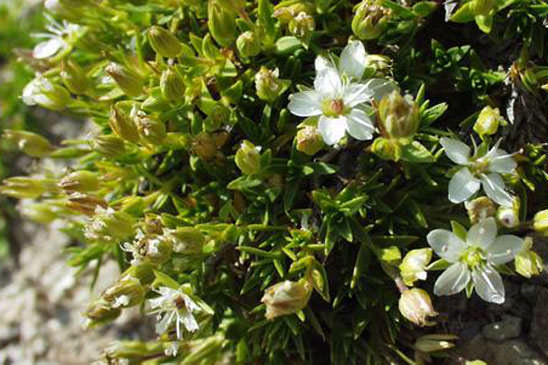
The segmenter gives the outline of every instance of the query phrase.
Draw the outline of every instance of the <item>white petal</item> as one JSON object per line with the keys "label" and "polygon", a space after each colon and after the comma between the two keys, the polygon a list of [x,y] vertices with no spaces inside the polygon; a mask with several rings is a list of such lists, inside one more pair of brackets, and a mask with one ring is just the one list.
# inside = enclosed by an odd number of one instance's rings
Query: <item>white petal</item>
{"label": "white petal", "polygon": [[343,88],[343,102],[346,107],[353,107],[366,101],[370,100],[370,95],[368,91],[368,86],[364,84],[352,83]]}
{"label": "white petal", "polygon": [[472,277],[474,284],[476,293],[485,301],[500,304],[505,301],[505,288],[500,274],[489,265],[486,265],[477,269],[472,272]]}
{"label": "white petal", "polygon": [[367,140],[372,139],[373,135],[374,127],[370,117],[366,112],[360,109],[354,108],[347,116],[347,130],[349,135],[358,140]]}
{"label": "white petal", "polygon": [[457,262],[465,248],[466,248],[466,244],[460,239],[452,232],[444,229],[436,229],[427,234],[427,243],[431,246],[438,256],[444,259],[449,262]]}
{"label": "white petal", "polygon": [[342,82],[340,76],[336,70],[331,68],[326,68],[315,75],[314,86],[316,91],[320,94],[322,98],[327,98],[331,99],[338,98],[342,97]]}
{"label": "white petal", "polygon": [[497,149],[493,155],[494,156],[489,159],[489,163],[488,167],[489,171],[499,173],[512,173],[517,166],[516,162],[513,158],[511,154],[507,154],[504,150]]}
{"label": "white petal", "polygon": [[465,201],[478,191],[480,187],[480,180],[476,179],[470,172],[467,167],[465,167],[460,170],[451,178],[448,189],[448,196],[450,201],[454,203],[460,203]]}
{"label": "white petal", "polygon": [[33,52],[33,57],[37,59],[43,59],[48,58],[56,54],[59,50],[65,46],[65,42],[61,39],[57,38],[53,38],[46,41],[40,43],[35,46]]}
{"label": "white petal", "polygon": [[344,137],[347,127],[347,121],[346,117],[342,116],[337,118],[329,118],[324,116],[320,116],[318,124],[318,129],[324,141],[328,145],[333,145],[340,141],[340,139]]}
{"label": "white petal", "polygon": [[442,295],[452,295],[458,293],[464,289],[469,282],[471,277],[468,269],[466,265],[459,262],[460,263],[455,263],[445,270],[438,278],[435,283],[434,290],[434,294],[439,296]]}
{"label": "white petal", "polygon": [[480,222],[472,226],[468,232],[467,237],[467,242],[468,246],[476,246],[481,248],[485,250],[494,242],[497,234],[497,226],[495,221],[492,217],[480,221]]}
{"label": "white petal", "polygon": [[302,117],[314,116],[322,114],[321,107],[321,103],[319,95],[316,91],[305,91],[290,95],[290,101],[288,107],[289,111],[293,114]]}
{"label": "white petal", "polygon": [[365,84],[367,85],[368,96],[376,101],[380,101],[381,98],[395,90],[399,90],[398,85],[393,81],[388,79],[378,78],[373,78],[368,80]]}
{"label": "white petal", "polygon": [[469,162],[471,150],[469,146],[462,142],[455,139],[445,138],[441,138],[440,143],[444,148],[446,154],[449,159],[456,163],[460,165],[465,165]]}
{"label": "white petal", "polygon": [[35,105],[36,105],[35,95],[40,92],[40,90],[36,79],[35,79],[31,81],[24,87],[22,94],[22,99],[24,103],[30,106]]}
{"label": "white petal", "polygon": [[184,325],[186,329],[190,332],[194,332],[198,330],[199,328],[198,324],[195,319],[193,315],[189,312],[184,312],[180,314],[180,319]]}
{"label": "white petal", "polygon": [[344,48],[340,56],[339,67],[340,71],[348,76],[357,80],[360,80],[363,75],[365,69],[365,65],[366,53],[363,43],[360,41],[352,41]]}
{"label": "white petal", "polygon": [[489,262],[495,265],[500,265],[511,261],[524,247],[524,241],[522,238],[512,235],[504,235],[497,237],[493,244],[489,247],[488,251],[487,258]]}
{"label": "white petal", "polygon": [[318,56],[315,60],[315,68],[316,74],[317,74],[323,71],[328,68],[330,68],[335,69],[335,68],[330,60],[322,56]]}
{"label": "white petal", "polygon": [[504,182],[502,178],[499,174],[495,173],[491,173],[487,175],[482,175],[482,185],[484,190],[488,197],[495,201],[499,205],[507,207],[512,207],[513,197],[505,190],[505,186]]}

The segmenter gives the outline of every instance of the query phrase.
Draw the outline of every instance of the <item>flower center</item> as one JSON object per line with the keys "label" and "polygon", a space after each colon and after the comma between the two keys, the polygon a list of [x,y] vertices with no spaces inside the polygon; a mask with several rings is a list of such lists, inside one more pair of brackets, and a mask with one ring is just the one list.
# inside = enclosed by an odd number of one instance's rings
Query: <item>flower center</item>
{"label": "flower center", "polygon": [[462,254],[459,261],[463,262],[473,269],[481,264],[485,262],[483,251],[481,248],[477,247],[468,247]]}
{"label": "flower center", "polygon": [[333,99],[331,100],[326,100],[324,103],[323,107],[323,111],[326,116],[336,117],[344,113],[344,103],[342,99]]}
{"label": "flower center", "polygon": [[480,175],[488,171],[489,161],[483,158],[480,158],[475,161],[471,167],[471,172],[475,175]]}

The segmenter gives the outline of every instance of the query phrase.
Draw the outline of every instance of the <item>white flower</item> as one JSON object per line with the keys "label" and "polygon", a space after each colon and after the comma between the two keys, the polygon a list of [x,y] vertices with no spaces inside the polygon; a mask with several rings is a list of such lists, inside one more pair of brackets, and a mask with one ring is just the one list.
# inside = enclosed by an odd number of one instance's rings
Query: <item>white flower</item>
{"label": "white flower", "polygon": [[22,93],[22,99],[24,103],[30,106],[33,106],[38,104],[43,105],[48,105],[53,103],[52,99],[48,97],[47,93],[53,91],[53,84],[49,80],[38,74],[38,75],[25,86]]}
{"label": "white flower", "polygon": [[334,63],[321,56],[317,57],[315,61],[316,76],[314,82],[314,89],[300,92],[290,96],[290,101],[288,108],[292,114],[302,117],[319,116],[318,129],[325,143],[332,146],[342,139],[347,131],[350,136],[360,140],[366,140],[371,139],[375,129],[372,121],[366,110],[364,103],[374,99],[379,100],[383,96],[397,88],[393,82],[383,79],[371,79],[364,83],[359,83],[366,67],[366,53],[363,44],[358,41],[352,41],[342,51],[337,67]]}
{"label": "white flower", "polygon": [[182,339],[182,333],[181,324],[185,327],[187,331],[194,332],[199,329],[198,324],[192,313],[200,308],[188,295],[187,295],[180,290],[176,290],[168,287],[159,287],[156,291],[161,296],[148,300],[152,310],[150,313],[157,313],[159,321],[156,326],[156,332],[159,334],[165,333],[173,322],[175,323],[177,339]]}
{"label": "white flower", "polygon": [[428,243],[439,256],[451,264],[439,277],[435,284],[434,291],[435,295],[452,295],[461,291],[472,283],[476,292],[483,300],[499,304],[505,301],[505,291],[502,279],[494,267],[510,262],[522,249],[524,245],[523,239],[513,235],[507,235],[497,236],[497,228],[494,218],[488,218],[471,227],[464,241],[448,230],[438,229],[431,231],[427,236]]}
{"label": "white flower", "polygon": [[173,357],[177,356],[177,354],[179,350],[179,346],[180,346],[179,342],[170,342],[164,349],[164,353],[166,356]]}
{"label": "white flower", "polygon": [[505,184],[500,174],[505,173],[513,173],[517,165],[512,156],[505,151],[498,148],[498,143],[483,155],[479,155],[476,147],[473,155],[471,155],[471,149],[465,144],[457,140],[448,138],[442,138],[440,142],[444,148],[446,155],[454,162],[459,165],[463,166],[451,179],[449,185],[449,200],[454,203],[460,203],[467,200],[473,195],[482,187],[487,196],[500,205],[508,207],[512,206],[514,198],[505,189]]}
{"label": "white flower", "polygon": [[33,52],[33,57],[37,59],[45,59],[54,56],[60,52],[69,49],[77,37],[81,34],[82,28],[78,25],[69,23],[65,21],[61,24],[57,22],[51,17],[47,17],[51,24],[47,25],[46,28],[50,33],[41,33],[33,34],[34,37],[43,38],[47,39],[35,45]]}

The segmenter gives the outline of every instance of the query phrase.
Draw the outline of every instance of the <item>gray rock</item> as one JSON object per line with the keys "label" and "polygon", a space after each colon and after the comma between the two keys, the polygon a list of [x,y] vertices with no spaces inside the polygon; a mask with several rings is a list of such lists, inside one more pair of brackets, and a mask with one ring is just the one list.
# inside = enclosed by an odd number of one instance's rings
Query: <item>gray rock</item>
{"label": "gray rock", "polygon": [[461,359],[470,360],[482,360],[489,364],[498,365],[548,365],[543,355],[537,352],[522,339],[514,339],[501,342],[490,341],[486,339],[481,335],[477,335],[476,337],[467,343],[459,346],[454,354]]}
{"label": "gray rock", "polygon": [[482,328],[482,335],[487,339],[499,342],[510,339],[516,338],[520,336],[522,328],[522,319],[517,317],[509,316],[505,316],[501,321],[488,324]]}
{"label": "gray rock", "polygon": [[526,299],[530,304],[535,305],[540,287],[540,286],[526,282],[521,286],[520,292],[522,297]]}
{"label": "gray rock", "polygon": [[538,293],[536,304],[534,308],[532,321],[531,322],[530,336],[532,343],[536,344],[548,357],[548,289],[544,288],[541,288]]}

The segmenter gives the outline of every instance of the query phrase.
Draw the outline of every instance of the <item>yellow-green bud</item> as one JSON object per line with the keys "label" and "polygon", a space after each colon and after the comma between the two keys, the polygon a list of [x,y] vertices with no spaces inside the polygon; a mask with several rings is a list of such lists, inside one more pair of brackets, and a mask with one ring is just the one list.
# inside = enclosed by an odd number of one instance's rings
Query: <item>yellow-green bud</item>
{"label": "yellow-green bud", "polygon": [[76,171],[67,175],[61,179],[58,186],[66,192],[79,192],[81,193],[94,191],[98,190],[100,186],[100,182],[97,174],[86,170],[82,170],[80,171]]}
{"label": "yellow-green bud", "polygon": [[217,0],[208,0],[208,22],[207,22],[209,30],[214,39],[222,46],[227,47],[233,43],[237,35],[236,18],[235,16],[221,6]]}
{"label": "yellow-green bud", "polygon": [[121,65],[112,62],[104,69],[107,73],[116,83],[125,94],[131,97],[135,97],[141,95],[143,91],[144,80],[136,73]]}
{"label": "yellow-green bud", "polygon": [[519,203],[514,203],[512,207],[505,207],[501,206],[497,209],[497,213],[496,217],[498,222],[505,227],[509,228],[513,228],[517,227],[520,223],[519,214]]}
{"label": "yellow-green bud", "polygon": [[157,26],[152,26],[147,33],[148,39],[151,46],[156,53],[163,57],[174,58],[178,56],[182,53],[182,48],[181,44],[175,35],[169,31],[161,27]]}
{"label": "yellow-green bud", "polygon": [[6,131],[5,129],[2,137],[6,140],[17,145],[18,148],[26,154],[33,157],[45,157],[49,155],[54,149],[51,145],[48,140],[41,136],[37,134],[29,132],[23,131],[11,130],[7,129]]}
{"label": "yellow-green bud", "polygon": [[375,54],[371,54],[366,56],[365,64],[367,69],[372,69],[372,76],[378,77],[382,77],[386,76],[390,72],[392,65],[392,61],[389,57],[381,55]]}
{"label": "yellow-green bud", "polygon": [[543,234],[544,236],[548,236],[548,208],[547,210],[543,210],[538,212],[535,214],[533,224],[534,230],[538,232]]}
{"label": "yellow-green bud", "polygon": [[160,79],[160,86],[161,92],[164,98],[170,101],[180,101],[184,100],[184,94],[186,86],[182,77],[177,71],[171,68],[169,68],[163,72]]}
{"label": "yellow-green bud", "polygon": [[43,224],[48,224],[60,217],[60,209],[57,207],[47,203],[32,203],[28,204],[25,202],[21,207],[21,213],[27,218],[33,221]]}
{"label": "yellow-green bud", "polygon": [[422,336],[415,341],[414,347],[416,350],[425,353],[430,353],[448,349],[453,347],[456,345],[452,341],[456,340],[458,337],[454,335],[448,334],[434,334]]}
{"label": "yellow-green bud", "polygon": [[402,97],[398,91],[395,90],[391,93],[383,97],[380,102],[379,107],[379,117],[382,127],[390,138],[410,138],[417,132],[419,125],[419,109],[416,103],[409,97]]}
{"label": "yellow-green bud", "polygon": [[261,300],[266,306],[266,312],[265,317],[270,320],[280,316],[296,313],[304,308],[308,303],[312,289],[311,284],[305,280],[301,280],[297,282],[287,280],[276,284],[266,289],[264,295]]}
{"label": "yellow-green bud", "polygon": [[352,21],[352,28],[353,32],[359,39],[364,40],[376,39],[381,36],[387,26],[390,15],[390,9],[383,7],[375,1],[366,0],[357,6],[356,13]]}
{"label": "yellow-green bud", "polygon": [[124,141],[120,138],[116,136],[112,135],[102,135],[94,138],[91,142],[93,149],[102,154],[108,157],[116,157],[125,153],[126,149]]}
{"label": "yellow-green bud", "polygon": [[383,159],[387,160],[398,161],[401,157],[401,148],[399,144],[395,140],[378,137],[374,141],[371,147],[372,152],[373,152],[378,156]]}
{"label": "yellow-green bud", "polygon": [[116,319],[121,313],[121,308],[114,308],[107,302],[103,300],[97,300],[89,305],[85,313],[88,320],[87,327],[92,327],[108,323]]}
{"label": "yellow-green bud", "polygon": [[524,239],[524,246],[522,251],[515,256],[514,263],[516,272],[525,277],[528,278],[539,275],[543,269],[543,260],[537,253],[532,250],[532,246],[533,242],[529,236]]}
{"label": "yellow-green bud", "polygon": [[421,249],[415,249],[408,252],[403,259],[401,264],[399,266],[401,276],[405,284],[409,286],[413,285],[415,281],[420,280],[426,280],[427,274],[426,270],[426,266],[429,264],[432,257],[432,250],[429,248],[425,248]]}
{"label": "yellow-green bud", "polygon": [[172,243],[170,237],[165,237],[161,235],[153,234],[144,235],[140,230],[137,236],[133,243],[124,243],[122,247],[126,251],[131,252],[133,256],[132,264],[137,264],[142,262],[146,262],[159,265],[164,263],[171,258],[172,250]]}
{"label": "yellow-green bud", "polygon": [[435,325],[435,322],[430,321],[429,318],[437,316],[438,314],[434,309],[429,295],[425,290],[417,288],[412,288],[403,291],[399,300],[398,307],[401,314],[407,319],[413,323],[420,326],[430,326]]}
{"label": "yellow-green bud", "polygon": [[257,95],[260,99],[270,103],[273,103],[282,93],[286,91],[290,84],[290,80],[283,80],[279,79],[279,69],[270,70],[263,66],[262,65],[260,69],[255,76],[255,83]]}
{"label": "yellow-green bud", "polygon": [[249,175],[255,174],[259,172],[261,167],[260,164],[260,149],[250,142],[245,139],[241,144],[235,156],[235,162],[238,167],[244,174]]}
{"label": "yellow-green bud", "polygon": [[226,107],[220,103],[217,103],[211,110],[206,118],[203,122],[206,131],[211,132],[219,129],[222,125],[227,123],[230,117],[230,110]]}
{"label": "yellow-green bud", "polygon": [[166,137],[166,128],[164,122],[148,116],[142,112],[137,112],[135,119],[140,138],[144,143],[152,145],[160,145]]}
{"label": "yellow-green bud", "polygon": [[288,28],[289,32],[295,36],[301,39],[306,43],[308,43],[310,39],[315,28],[315,23],[314,18],[305,12],[300,12],[294,17],[289,21]]}
{"label": "yellow-green bud", "polygon": [[498,108],[492,108],[489,106],[487,106],[482,109],[472,129],[481,137],[488,135],[492,135],[496,133],[500,124],[504,121],[501,116]]}
{"label": "yellow-green bud", "polygon": [[69,197],[65,205],[68,208],[87,215],[89,216],[93,216],[98,207],[105,209],[108,207],[107,203],[103,199],[96,196],[86,194],[78,193],[72,193]]}
{"label": "yellow-green bud", "polygon": [[88,78],[86,74],[80,66],[76,63],[71,60],[61,62],[61,70],[60,75],[62,79],[64,84],[70,92],[77,95],[84,94],[88,88],[89,84]]}
{"label": "yellow-green bud", "polygon": [[133,119],[130,115],[128,111],[129,106],[126,108],[125,102],[119,102],[112,107],[111,110],[109,122],[109,126],[114,133],[121,138],[130,142],[135,143],[139,141],[139,136],[138,132],[137,127]]}
{"label": "yellow-green bud", "polygon": [[112,308],[126,308],[141,304],[143,302],[145,295],[145,291],[139,280],[133,277],[128,276],[123,278],[118,282],[104,291],[102,297],[105,301],[109,303]]}
{"label": "yellow-green bud", "polygon": [[261,43],[259,39],[254,32],[250,31],[246,31],[238,36],[237,41],[236,39],[236,44],[238,51],[243,58],[253,57],[259,54],[261,50]]}
{"label": "yellow-green bud", "polygon": [[276,5],[274,10],[273,16],[280,20],[280,22],[284,23],[288,23],[296,16],[301,13],[309,14],[313,14],[315,10],[315,5],[311,3],[302,1],[291,3],[284,1]]}
{"label": "yellow-green bud", "polygon": [[496,212],[496,207],[493,201],[487,197],[480,197],[464,203],[471,223],[474,224],[478,223],[480,220],[495,216]]}
{"label": "yellow-green bud", "polygon": [[311,156],[315,154],[323,148],[324,144],[323,139],[319,133],[316,127],[310,126],[306,126],[298,130],[296,137],[297,144],[296,145],[297,150]]}
{"label": "yellow-green bud", "polygon": [[171,239],[173,243],[173,248],[174,252],[185,254],[198,254],[202,253],[202,249],[206,242],[205,236],[197,229],[192,227],[181,227],[174,230],[170,231],[168,235]]}
{"label": "yellow-green bud", "polygon": [[53,191],[52,187],[49,181],[40,178],[24,176],[19,177],[12,177],[4,179],[0,188],[0,193],[12,197],[21,199],[26,198],[36,198],[49,191]]}
{"label": "yellow-green bud", "polygon": [[125,240],[134,234],[134,227],[135,219],[130,215],[121,211],[116,211],[110,207],[105,209],[98,207],[96,209],[95,215],[85,227],[84,232],[86,238],[95,241],[109,243],[116,243]]}
{"label": "yellow-green bud", "polygon": [[217,152],[217,146],[212,136],[207,133],[202,132],[197,135],[192,142],[192,151],[202,159],[202,160],[207,161],[212,160],[216,156]]}

